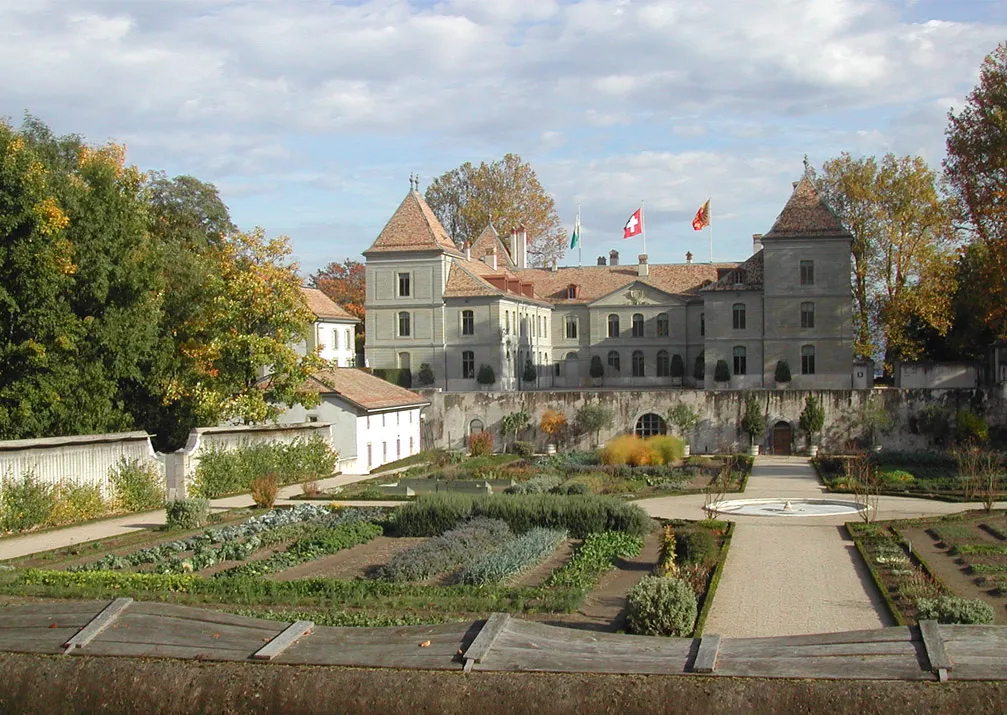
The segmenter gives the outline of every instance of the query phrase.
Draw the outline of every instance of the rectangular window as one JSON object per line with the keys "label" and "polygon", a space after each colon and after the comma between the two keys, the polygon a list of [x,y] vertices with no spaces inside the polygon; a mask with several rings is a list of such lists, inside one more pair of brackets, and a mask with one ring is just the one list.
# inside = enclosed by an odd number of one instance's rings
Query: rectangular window
{"label": "rectangular window", "polygon": [[339,350],[339,338],[338,331],[334,328],[332,332],[333,346],[332,344],[333,350]]}
{"label": "rectangular window", "polygon": [[747,374],[747,355],[746,348],[742,346],[738,346],[733,348],[733,374],[738,375],[743,375]]}
{"label": "rectangular window", "polygon": [[578,324],[576,316],[567,316],[565,323],[565,334],[567,339],[577,339],[578,335]]}
{"label": "rectangular window", "polygon": [[815,282],[814,277],[814,261],[810,260],[800,260],[800,285],[814,285]]}
{"label": "rectangular window", "polygon": [[801,328],[815,328],[815,319],[814,304],[810,302],[805,302],[801,304]]}
{"label": "rectangular window", "polygon": [[387,442],[383,442],[382,445],[382,463],[386,463],[388,458],[387,455]]}
{"label": "rectangular window", "polygon": [[669,317],[667,313],[662,313],[657,316],[656,327],[656,333],[658,337],[667,337],[670,333],[670,328]]}
{"label": "rectangular window", "polygon": [[644,337],[644,320],[643,315],[638,313],[633,315],[632,320],[632,337]]}
{"label": "rectangular window", "polygon": [[474,351],[462,351],[462,375],[463,379],[472,379],[475,377],[474,358]]}
{"label": "rectangular window", "polygon": [[398,273],[398,297],[408,297],[411,295],[410,274],[408,273]]}
{"label": "rectangular window", "polygon": [[801,347],[801,373],[807,375],[815,374],[815,347],[809,345]]}
{"label": "rectangular window", "polygon": [[373,469],[373,450],[372,443],[367,443],[367,466],[368,470]]}
{"label": "rectangular window", "polygon": [[399,337],[409,337],[411,333],[411,318],[409,312],[400,312],[398,315],[398,323]]}
{"label": "rectangular window", "polygon": [[410,436],[409,441],[409,455],[406,456],[410,456],[414,454],[414,438]]}
{"label": "rectangular window", "polygon": [[700,335],[705,337],[705,313],[700,313]]}
{"label": "rectangular window", "polygon": [[742,330],[746,329],[746,306],[742,303],[733,304],[732,312],[733,316],[733,329],[738,330]]}
{"label": "rectangular window", "polygon": [[386,414],[383,413],[381,417],[382,417],[382,426],[383,428],[386,427]]}
{"label": "rectangular window", "polygon": [[555,362],[554,365],[554,376],[559,377],[561,374],[561,365],[559,362]]}
{"label": "rectangular window", "polygon": [[470,336],[474,334],[474,311],[470,310],[464,310],[462,313],[462,335]]}
{"label": "rectangular window", "polygon": [[396,413],[396,425],[400,425],[400,421],[401,413],[397,412]]}
{"label": "rectangular window", "polygon": [[396,458],[399,459],[402,457],[401,452],[401,439],[397,437],[396,442]]}
{"label": "rectangular window", "polygon": [[366,419],[366,425],[368,430],[370,430],[371,426],[371,418],[369,414]]}

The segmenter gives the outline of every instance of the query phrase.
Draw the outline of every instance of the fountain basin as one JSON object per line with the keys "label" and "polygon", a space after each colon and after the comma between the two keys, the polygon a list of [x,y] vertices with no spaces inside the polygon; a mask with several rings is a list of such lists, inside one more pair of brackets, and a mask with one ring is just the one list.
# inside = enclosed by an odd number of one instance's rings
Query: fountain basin
{"label": "fountain basin", "polygon": [[769,517],[804,517],[850,515],[858,515],[864,507],[852,501],[832,499],[786,498],[767,498],[765,499],[736,499],[716,502],[709,507],[721,515],[764,516]]}

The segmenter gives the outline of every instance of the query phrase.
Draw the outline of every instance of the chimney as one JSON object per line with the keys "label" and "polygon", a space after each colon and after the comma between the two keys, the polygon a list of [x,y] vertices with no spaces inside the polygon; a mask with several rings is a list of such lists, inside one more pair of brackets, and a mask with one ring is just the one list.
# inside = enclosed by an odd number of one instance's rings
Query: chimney
{"label": "chimney", "polygon": [[470,242],[466,241],[464,245],[464,257],[467,262],[471,260],[471,246]]}
{"label": "chimney", "polygon": [[511,257],[515,265],[516,269],[521,270],[527,268],[527,236],[525,228],[522,225],[512,230],[511,243]]}
{"label": "chimney", "polygon": [[753,234],[753,255],[764,249],[763,248],[763,244],[761,240],[762,238],[762,234]]}
{"label": "chimney", "polygon": [[599,256],[597,259],[597,265],[600,266],[606,266],[606,258],[603,256]]}
{"label": "chimney", "polygon": [[614,249],[610,251],[609,258],[609,264],[612,266],[619,266],[619,255],[618,251]]}
{"label": "chimney", "polygon": [[558,271],[557,259],[553,259],[551,265],[550,271],[553,273],[559,272]]}
{"label": "chimney", "polygon": [[645,277],[649,275],[648,255],[644,254],[640,254],[638,258],[639,259],[638,270],[638,276]]}
{"label": "chimney", "polygon": [[690,251],[685,254],[686,264],[692,264],[693,259],[693,255]]}

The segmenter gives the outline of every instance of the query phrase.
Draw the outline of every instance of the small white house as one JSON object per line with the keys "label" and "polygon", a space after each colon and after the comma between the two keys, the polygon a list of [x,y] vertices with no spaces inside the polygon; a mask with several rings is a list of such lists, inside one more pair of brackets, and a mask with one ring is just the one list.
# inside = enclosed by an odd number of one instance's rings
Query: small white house
{"label": "small white house", "polygon": [[310,310],[315,314],[315,321],[308,336],[306,347],[309,351],[321,345],[320,357],[340,367],[351,367],[355,365],[355,343],[354,339],[355,327],[360,321],[332,300],[319,289],[303,287],[301,289]]}
{"label": "small white house", "polygon": [[299,405],[288,409],[277,421],[283,423],[312,422],[326,422],[331,424],[331,445],[339,454],[338,468],[345,474],[366,474],[385,464],[418,453],[421,449],[421,409],[430,403],[420,395],[355,368],[335,368],[314,373],[304,388],[321,394],[321,404],[308,410]]}

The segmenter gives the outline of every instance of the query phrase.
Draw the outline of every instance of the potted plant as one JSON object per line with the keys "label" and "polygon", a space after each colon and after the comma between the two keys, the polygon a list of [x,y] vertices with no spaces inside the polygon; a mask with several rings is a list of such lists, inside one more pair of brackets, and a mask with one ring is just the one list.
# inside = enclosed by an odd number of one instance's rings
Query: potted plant
{"label": "potted plant", "polygon": [[600,355],[593,355],[590,362],[589,375],[593,380],[596,387],[602,385],[604,374],[604,367]]}
{"label": "potted plant", "polygon": [[670,367],[670,373],[672,380],[672,385],[676,387],[681,387],[685,369],[682,357],[677,353],[672,356]]}
{"label": "potted plant", "polygon": [[699,389],[703,389],[705,381],[705,351],[701,351],[695,360],[693,376],[696,382],[696,387]]}
{"label": "potted plant", "polygon": [[691,452],[689,440],[689,436],[692,431],[699,422],[699,416],[698,412],[689,406],[683,403],[678,403],[669,409],[667,413],[667,418],[670,423],[674,425],[684,444],[684,457],[690,456]]}
{"label": "potted plant", "polygon": [[483,390],[489,390],[496,380],[495,373],[491,365],[485,364],[481,364],[477,374],[477,382]]}
{"label": "potted plant", "polygon": [[553,440],[547,442],[547,453],[552,454],[556,452],[556,445],[562,432],[566,425],[566,418],[564,413],[550,408],[545,411],[542,416],[540,422],[540,429],[547,434],[549,440]]}
{"label": "potted plant", "polygon": [[765,432],[767,424],[767,419],[754,394],[749,394],[745,400],[745,410],[741,422],[742,430],[750,437],[750,452],[753,457],[759,455],[759,448],[755,440]]}
{"label": "potted plant", "polygon": [[777,389],[784,389],[788,388],[792,378],[789,363],[785,360],[778,360],[775,369],[775,380]]}
{"label": "potted plant", "polygon": [[612,410],[600,404],[586,404],[576,411],[575,424],[580,431],[594,435],[594,447],[597,448],[600,438],[600,430],[610,428],[614,420]]}
{"label": "potted plant", "polygon": [[728,364],[726,360],[721,359],[716,362],[714,374],[714,380],[718,389],[727,389],[730,379],[730,372]]}
{"label": "potted plant", "polygon": [[808,452],[811,457],[817,456],[818,450],[818,445],[814,443],[814,437],[824,428],[824,410],[820,400],[813,395],[808,395],[806,399],[804,408],[800,416],[799,421],[800,428],[805,434],[808,448]]}

